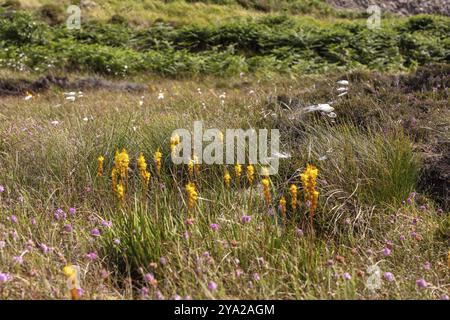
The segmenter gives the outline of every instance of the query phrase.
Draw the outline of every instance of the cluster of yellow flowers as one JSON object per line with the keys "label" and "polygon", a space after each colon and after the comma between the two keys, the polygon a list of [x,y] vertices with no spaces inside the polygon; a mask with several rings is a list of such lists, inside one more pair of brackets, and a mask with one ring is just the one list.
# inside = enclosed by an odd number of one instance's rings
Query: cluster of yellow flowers
{"label": "cluster of yellow flowers", "polygon": [[293,183],[290,187],[291,203],[292,211],[293,209],[294,213],[297,207],[297,195],[298,189],[296,185],[294,184]]}
{"label": "cluster of yellow flowers", "polygon": [[287,203],[285,198],[286,197],[282,196],[279,202],[280,209],[283,219],[287,218],[286,217],[287,208],[286,207],[286,203]]}
{"label": "cluster of yellow flowers", "polygon": [[162,152],[161,154],[159,147],[155,153],[153,158],[155,163],[157,176],[160,178],[161,176],[161,166]]}
{"label": "cluster of yellow flowers", "polygon": [[111,173],[112,185],[113,190],[116,194],[121,203],[125,197],[126,187],[125,187],[128,179],[129,157],[128,152],[124,149],[120,152],[116,150],[114,161],[114,166]]}
{"label": "cluster of yellow flowers", "polygon": [[309,201],[310,216],[311,224],[313,218],[314,212],[317,206],[318,199],[319,193],[316,189],[316,181],[318,174],[318,169],[313,165],[308,164],[306,169],[300,176],[302,184],[304,191],[305,198],[305,202]]}
{"label": "cluster of yellow flowers", "polygon": [[238,182],[242,174],[242,166],[240,164],[236,164],[234,168],[235,170],[235,175]]}
{"label": "cluster of yellow flowers", "polygon": [[171,155],[174,156],[175,151],[176,147],[180,142],[180,138],[178,134],[176,134],[172,136],[170,140],[170,147]]}
{"label": "cluster of yellow flowers", "polygon": [[264,177],[261,182],[262,183],[264,196],[266,202],[266,206],[267,208],[270,206],[271,200],[270,185],[270,181],[268,177]]}
{"label": "cluster of yellow flowers", "polygon": [[254,176],[255,170],[253,165],[251,164],[250,163],[247,167],[247,178],[250,185],[253,185],[254,180]]}
{"label": "cluster of yellow flowers", "polygon": [[193,210],[195,206],[195,204],[198,198],[198,194],[194,183],[190,182],[186,185],[186,190],[188,197],[188,206],[189,210]]}
{"label": "cluster of yellow flowers", "polygon": [[103,175],[104,169],[103,171],[104,161],[105,160],[103,156],[99,156],[97,160],[98,164],[97,172],[97,176],[102,177]]}
{"label": "cluster of yellow flowers", "polygon": [[223,177],[224,181],[224,182],[227,188],[230,188],[231,176],[228,171],[228,170],[225,169],[224,178]]}
{"label": "cluster of yellow flowers", "polygon": [[147,169],[147,164],[144,155],[141,153],[137,160],[137,164],[144,187],[145,188],[147,188],[148,185],[150,180],[151,175],[149,171]]}

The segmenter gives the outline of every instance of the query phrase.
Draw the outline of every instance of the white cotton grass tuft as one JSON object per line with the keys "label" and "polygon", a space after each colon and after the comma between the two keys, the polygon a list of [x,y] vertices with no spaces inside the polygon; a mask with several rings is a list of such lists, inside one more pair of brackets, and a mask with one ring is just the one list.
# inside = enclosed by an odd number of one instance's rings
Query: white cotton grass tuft
{"label": "white cotton grass tuft", "polygon": [[345,80],[340,80],[336,82],[338,83],[336,84],[347,86],[349,85],[349,81]]}
{"label": "white cotton grass tuft", "polygon": [[321,104],[309,106],[305,108],[305,111],[308,112],[313,112],[318,111],[322,112],[329,113],[334,111],[334,109],[330,104],[326,103],[327,104]]}

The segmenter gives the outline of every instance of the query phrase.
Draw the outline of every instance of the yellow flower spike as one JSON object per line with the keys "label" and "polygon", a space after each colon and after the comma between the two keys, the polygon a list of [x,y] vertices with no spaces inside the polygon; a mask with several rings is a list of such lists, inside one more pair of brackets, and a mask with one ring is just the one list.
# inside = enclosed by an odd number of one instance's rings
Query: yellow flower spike
{"label": "yellow flower spike", "polygon": [[223,178],[224,180],[224,182],[227,188],[230,188],[231,176],[227,170],[225,170],[225,173]]}
{"label": "yellow flower spike", "polygon": [[170,145],[171,155],[174,156],[174,154],[176,147],[180,142],[180,138],[178,134],[174,134],[171,138],[170,141]]}
{"label": "yellow flower spike", "polygon": [[156,169],[156,171],[159,178],[160,176],[161,170],[161,166],[162,152],[161,154],[159,147],[155,153],[153,158],[155,163]]}
{"label": "yellow flower spike", "polygon": [[142,176],[145,186],[148,186],[151,176],[150,172],[148,171],[144,171],[142,174]]}
{"label": "yellow flower spike", "polygon": [[146,171],[147,165],[144,155],[141,153],[137,160],[137,162],[138,170],[142,173]]}
{"label": "yellow flower spike", "polygon": [[314,215],[315,209],[316,211],[318,201],[319,193],[316,189],[316,185],[318,173],[318,169],[313,165],[308,164],[304,172],[300,176],[304,191],[305,201],[309,201],[310,221],[311,226],[312,226]]}
{"label": "yellow flower spike", "polygon": [[194,209],[195,205],[196,202],[198,198],[198,194],[194,183],[191,182],[186,185],[186,189],[188,198],[188,209],[190,210]]}
{"label": "yellow flower spike", "polygon": [[267,178],[263,178],[261,182],[262,183],[264,196],[266,203],[266,205],[268,208],[271,202],[270,185],[270,180]]}
{"label": "yellow flower spike", "polygon": [[103,175],[103,166],[105,158],[104,157],[100,155],[97,159],[98,165],[97,172],[97,176],[102,177]]}
{"label": "yellow flower spike", "polygon": [[193,177],[194,171],[194,160],[190,159],[192,160],[189,160],[188,167],[188,171],[190,179],[194,178]]}
{"label": "yellow flower spike", "polygon": [[120,153],[116,150],[115,159],[115,166],[117,171],[122,179],[126,179],[127,178],[129,163],[129,156],[125,148]]}
{"label": "yellow flower spike", "polygon": [[291,201],[291,206],[293,211],[295,211],[297,207],[297,195],[298,189],[296,185],[294,184],[293,183],[290,187]]}
{"label": "yellow flower spike", "polygon": [[247,166],[247,178],[250,185],[253,185],[254,179],[254,166],[251,164]]}
{"label": "yellow flower spike", "polygon": [[279,201],[279,204],[280,210],[282,214],[283,218],[285,218],[287,209],[286,208],[286,203],[287,203],[285,198],[283,195]]}
{"label": "yellow flower spike", "polygon": [[236,179],[238,182],[242,174],[242,166],[240,164],[236,164],[234,168],[235,169],[235,173]]}
{"label": "yellow flower spike", "polygon": [[111,172],[112,188],[114,192],[117,192],[118,178],[118,173],[116,168],[114,167]]}
{"label": "yellow flower spike", "polygon": [[125,197],[125,188],[121,181],[117,186],[116,189],[118,191],[116,191],[118,198],[121,201],[119,202],[123,202],[123,201]]}

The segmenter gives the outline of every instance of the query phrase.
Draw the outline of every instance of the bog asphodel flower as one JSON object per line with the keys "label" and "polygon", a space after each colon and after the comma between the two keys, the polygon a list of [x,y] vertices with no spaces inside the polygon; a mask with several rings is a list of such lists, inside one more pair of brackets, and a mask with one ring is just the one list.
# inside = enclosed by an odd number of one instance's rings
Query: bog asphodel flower
{"label": "bog asphodel flower", "polygon": [[261,182],[262,183],[264,196],[266,203],[266,205],[268,208],[271,202],[270,184],[270,180],[267,178],[263,178]]}
{"label": "bog asphodel flower", "polygon": [[291,203],[292,210],[295,211],[297,207],[297,193],[298,189],[296,185],[294,184],[293,183],[290,187]]}
{"label": "bog asphodel flower", "polygon": [[186,186],[186,190],[188,198],[188,206],[189,210],[190,210],[194,209],[195,205],[196,202],[198,198],[198,194],[196,190],[195,184],[191,182],[189,182]]}
{"label": "bog asphodel flower", "polygon": [[147,164],[144,155],[141,153],[137,160],[137,163],[138,169],[140,173],[141,178],[145,187],[147,187],[151,177],[150,173],[147,169]]}
{"label": "bog asphodel flower", "polygon": [[236,164],[234,168],[235,169],[235,173],[236,179],[238,182],[242,174],[242,166],[240,164]]}
{"label": "bog asphodel flower", "polygon": [[313,165],[308,164],[305,170],[300,176],[304,192],[305,200],[305,201],[312,197],[311,196],[316,187],[316,181],[318,174],[318,169]]}
{"label": "bog asphodel flower", "polygon": [[103,170],[104,160],[105,160],[103,156],[101,154],[97,159],[98,165],[97,172],[97,176],[101,177],[102,175],[103,177]]}
{"label": "bog asphodel flower", "polygon": [[188,164],[188,168],[189,178],[192,179],[194,174],[194,160],[192,159],[190,160],[189,160]]}
{"label": "bog asphodel flower", "polygon": [[124,202],[123,201],[125,197],[125,188],[122,182],[121,182],[117,185],[116,189],[116,193],[120,202]]}
{"label": "bog asphodel flower", "polygon": [[118,173],[116,168],[114,166],[111,172],[112,188],[114,192],[117,192],[118,178]]}
{"label": "bog asphodel flower", "polygon": [[180,138],[178,134],[174,134],[171,138],[170,141],[170,145],[171,155],[174,156],[175,156],[175,153],[176,147],[180,142]]}
{"label": "bog asphodel flower", "polygon": [[279,205],[281,213],[283,217],[284,218],[285,218],[287,209],[286,208],[286,200],[284,196],[283,195],[279,201]]}
{"label": "bog asphodel flower", "polygon": [[122,149],[122,151],[120,152],[116,151],[115,158],[115,166],[119,174],[119,175],[122,179],[126,179],[127,178],[129,163],[129,156],[126,150],[127,149]]}
{"label": "bog asphodel flower", "polygon": [[250,163],[247,167],[247,178],[250,185],[253,185],[254,179],[254,166],[251,164]]}
{"label": "bog asphodel flower", "polygon": [[317,207],[319,193],[316,189],[316,182],[318,174],[318,169],[313,165],[308,164],[305,171],[300,175],[301,181],[304,189],[305,201],[309,201],[310,219],[311,224],[313,220],[314,213]]}
{"label": "bog asphodel flower", "polygon": [[225,170],[224,177],[223,176],[224,182],[227,188],[231,187],[230,186],[231,179],[231,175],[229,174],[228,170]]}
{"label": "bog asphodel flower", "polygon": [[144,155],[141,153],[137,160],[137,163],[138,169],[141,173],[146,171],[147,165]]}
{"label": "bog asphodel flower", "polygon": [[155,153],[153,158],[155,163],[156,169],[156,171],[159,178],[160,176],[161,170],[161,166],[162,152],[161,154],[159,147]]}

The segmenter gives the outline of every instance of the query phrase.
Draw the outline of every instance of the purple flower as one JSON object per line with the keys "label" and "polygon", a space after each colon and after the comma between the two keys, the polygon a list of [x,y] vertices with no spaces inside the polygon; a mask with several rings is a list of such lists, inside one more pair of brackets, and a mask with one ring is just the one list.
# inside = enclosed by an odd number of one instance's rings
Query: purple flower
{"label": "purple flower", "polygon": [[5,189],[3,185],[0,185],[0,193],[2,193],[6,190]]}
{"label": "purple flower", "polygon": [[427,261],[427,262],[424,263],[423,268],[426,270],[430,270],[431,268],[431,263]]}
{"label": "purple flower", "polygon": [[23,264],[23,257],[21,256],[14,256],[13,259],[14,263],[21,265]]}
{"label": "purple flower", "polygon": [[64,230],[69,233],[71,233],[73,230],[72,224],[68,223],[70,224],[66,224],[64,227]]}
{"label": "purple flower", "polygon": [[413,218],[412,223],[413,225],[417,225],[418,220],[416,219],[418,218]]}
{"label": "purple flower", "polygon": [[311,201],[309,200],[307,200],[305,204],[307,208],[310,208],[311,204]]}
{"label": "purple flower", "polygon": [[302,229],[298,228],[296,228],[295,231],[295,235],[298,237],[303,237],[304,233]]}
{"label": "purple flower", "polygon": [[235,271],[237,277],[239,277],[243,274],[243,270],[239,268]]}
{"label": "purple flower", "polygon": [[77,291],[78,296],[81,297],[84,295],[84,290],[82,288],[78,288]]}
{"label": "purple flower", "polygon": [[86,256],[89,260],[93,261],[97,259],[98,257],[98,255],[94,252],[89,252],[91,253],[87,253]]}
{"label": "purple flower", "polygon": [[55,211],[54,216],[54,217],[56,220],[63,219],[63,221],[67,217],[65,212],[60,208],[59,208]]}
{"label": "purple flower", "polygon": [[343,278],[346,280],[350,280],[351,279],[351,275],[350,274],[346,272],[346,273],[343,274]]}
{"label": "purple flower", "polygon": [[160,257],[159,261],[162,266],[165,266],[167,263],[167,261],[165,257]]}
{"label": "purple flower", "polygon": [[260,275],[258,273],[254,273],[253,276],[254,281],[260,281]]}
{"label": "purple flower", "polygon": [[10,219],[12,223],[17,223],[18,221],[17,217],[15,215],[11,215]]}
{"label": "purple flower", "polygon": [[31,223],[34,227],[37,223],[37,222],[35,218],[33,218],[31,219]]}
{"label": "purple flower", "polygon": [[350,218],[346,218],[344,222],[346,225],[350,225],[351,223],[351,222]]}
{"label": "purple flower", "polygon": [[102,226],[108,228],[112,227],[112,222],[110,221],[102,220],[101,223]]}
{"label": "purple flower", "polygon": [[247,215],[243,215],[245,216],[242,216],[241,221],[243,224],[247,223],[251,221],[251,216]]}
{"label": "purple flower", "polygon": [[112,241],[117,245],[119,245],[121,243],[120,240],[121,239],[116,238]]}
{"label": "purple flower", "polygon": [[439,215],[443,214],[443,209],[442,208],[438,208],[437,211],[437,212]]}
{"label": "purple flower", "polygon": [[69,207],[69,212],[71,215],[75,215],[76,213],[76,208],[72,207],[70,209]]}
{"label": "purple flower", "polygon": [[427,209],[428,208],[424,205],[422,205],[418,208],[422,211],[426,211]]}
{"label": "purple flower", "polygon": [[218,224],[214,223],[212,223],[211,222],[210,227],[213,231],[217,231],[219,228]]}
{"label": "purple flower", "polygon": [[99,229],[95,228],[91,231],[91,236],[95,237],[99,237],[100,236],[100,232]]}
{"label": "purple flower", "polygon": [[401,242],[405,241],[405,239],[406,239],[404,235],[400,235],[399,239],[400,239]]}
{"label": "purple flower", "polygon": [[9,274],[0,272],[0,283],[4,283],[10,280],[10,278],[11,278]]}
{"label": "purple flower", "polygon": [[154,274],[148,273],[144,275],[144,280],[147,282],[151,283],[155,281],[155,279],[153,275]]}
{"label": "purple flower", "polygon": [[180,295],[176,294],[172,297],[172,300],[181,300],[182,299]]}
{"label": "purple flower", "polygon": [[416,285],[420,288],[427,288],[428,286],[428,284],[425,279],[421,278],[421,279],[416,280]]}
{"label": "purple flower", "polygon": [[394,281],[394,277],[392,273],[390,272],[385,272],[384,275],[384,279],[389,282],[390,282]]}
{"label": "purple flower", "polygon": [[186,233],[185,231],[183,235],[186,240],[188,240],[190,238],[190,234],[187,230]]}
{"label": "purple flower", "polygon": [[[444,296],[443,294],[440,298],[440,300],[449,300],[449,296],[444,294]],[[0,281],[1,283],[1,279]]]}
{"label": "purple flower", "polygon": [[45,244],[41,243],[39,247],[40,247],[40,248],[44,253],[48,253],[50,250]]}
{"label": "purple flower", "polygon": [[186,219],[185,223],[187,226],[191,226],[194,225],[195,220],[191,218],[187,218],[189,219]]}
{"label": "purple flower", "polygon": [[1,249],[5,248],[6,244],[6,242],[2,240],[0,240],[0,249]]}
{"label": "purple flower", "polygon": [[149,294],[149,289],[146,287],[142,287],[140,291],[141,297],[143,298],[147,298]]}
{"label": "purple flower", "polygon": [[389,256],[391,253],[391,249],[390,249],[387,247],[386,246],[383,250],[383,255],[385,256]]}
{"label": "purple flower", "polygon": [[209,281],[208,284],[208,289],[212,292],[216,291],[217,289],[217,284],[213,281]]}

